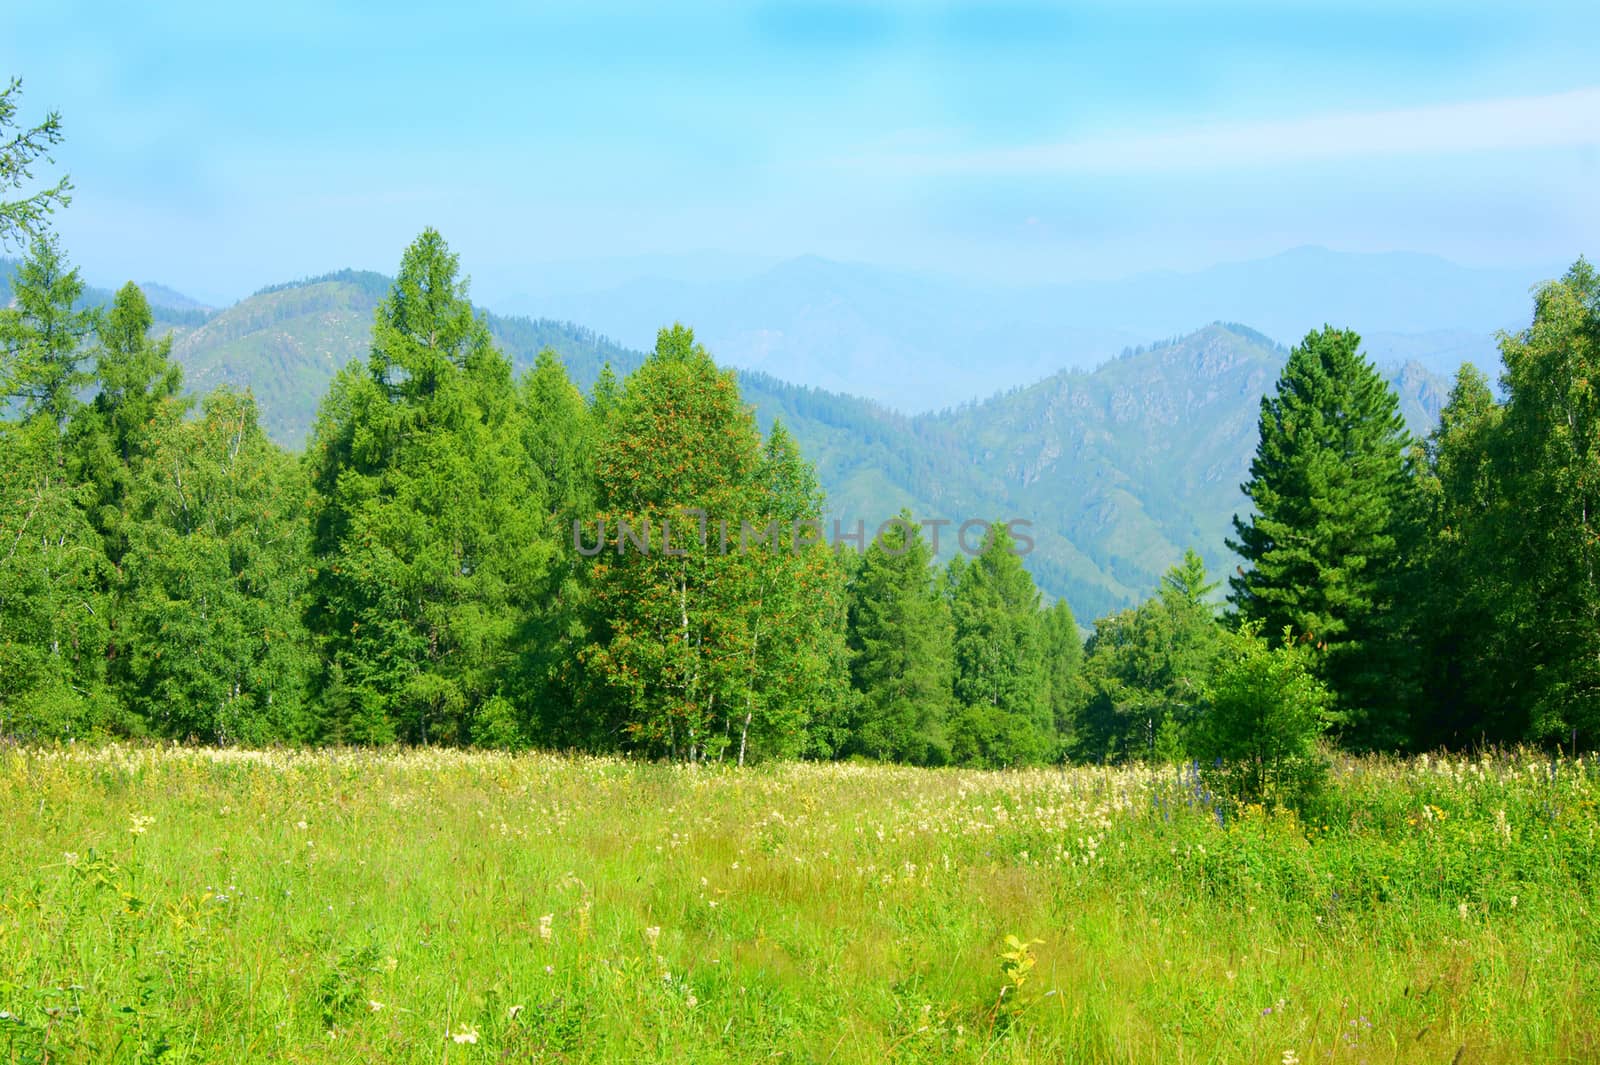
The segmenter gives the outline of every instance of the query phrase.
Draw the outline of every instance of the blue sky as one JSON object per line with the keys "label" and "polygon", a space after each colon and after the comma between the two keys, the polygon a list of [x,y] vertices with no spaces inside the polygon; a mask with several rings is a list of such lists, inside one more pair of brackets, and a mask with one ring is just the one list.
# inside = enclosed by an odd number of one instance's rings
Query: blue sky
{"label": "blue sky", "polygon": [[1003,282],[1119,276],[1148,269],[1192,269],[1311,243],[1353,251],[1420,250],[1476,265],[1540,265],[1600,254],[1600,4],[1343,3],[1135,4],[429,4],[111,4],[9,0],[0,9],[0,73],[23,76],[25,115],[60,109],[69,137],[58,158],[79,189],[57,228],[91,281],[158,280],[217,301],[265,284],[349,265],[392,270],[405,243],[426,224],[444,230],[486,303],[555,286],[610,281],[636,269],[729,271],[804,253]]}

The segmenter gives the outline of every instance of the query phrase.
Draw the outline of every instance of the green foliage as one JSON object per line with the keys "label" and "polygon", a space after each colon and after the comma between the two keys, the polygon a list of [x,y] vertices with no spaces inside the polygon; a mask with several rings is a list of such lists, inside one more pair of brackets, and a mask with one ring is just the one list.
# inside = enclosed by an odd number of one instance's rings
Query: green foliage
{"label": "green foliage", "polygon": [[83,367],[89,355],[83,344],[95,329],[99,314],[92,309],[77,309],[84,287],[78,271],[68,266],[56,237],[48,234],[34,239],[12,282],[13,306],[0,308],[0,406],[13,406],[22,418],[43,417],[60,429],[78,406],[77,393],[93,379]]}
{"label": "green foliage", "polygon": [[1209,598],[1215,589],[1198,554],[1191,550],[1164,575],[1158,595],[1137,608],[1099,619],[1088,642],[1078,690],[1072,753],[1083,760],[1141,759],[1171,762],[1183,759],[1187,733],[1202,706],[1204,683],[1220,650],[1224,636]]}
{"label": "green foliage", "polygon": [[806,1062],[971,1065],[1120,1061],[1272,1062],[1377,1062],[1416,1065],[1462,1062],[1589,1062],[1600,1048],[1593,1017],[1599,772],[1594,762],[1525,751],[1457,758],[1340,758],[1315,821],[1282,810],[1235,813],[1184,772],[1142,765],[1001,772],[791,763],[745,773],[605,758],[442,750],[241,752],[80,744],[65,750],[0,749],[0,881],[15,918],[0,927],[0,1060],[68,1062],[367,1062]]}
{"label": "green foliage", "polygon": [[49,151],[63,141],[63,127],[58,113],[51,111],[39,125],[24,128],[18,121],[22,82],[14,76],[0,93],[0,197],[16,191],[26,192],[20,200],[0,200],[0,250],[14,241],[35,242],[44,237],[50,216],[57,207],[65,207],[70,201],[71,182],[62,176],[54,184],[27,191],[34,178],[34,170],[40,160],[49,161]]}
{"label": "green foliage", "polygon": [[1420,484],[1427,509],[1428,536],[1417,564],[1421,587],[1414,600],[1423,669],[1423,698],[1414,722],[1413,741],[1420,749],[1488,742],[1514,742],[1527,736],[1528,710],[1515,688],[1523,673],[1514,646],[1519,642],[1516,606],[1518,599],[1499,541],[1509,515],[1495,455],[1502,416],[1483,374],[1471,365],[1462,366],[1436,429],[1428,439]]}
{"label": "green foliage", "polygon": [[949,758],[948,720],[952,701],[951,641],[953,637],[948,607],[935,588],[931,553],[909,511],[902,511],[893,524],[869,545],[852,580],[848,623],[852,682],[859,697],[847,753],[924,765],[940,765]]}
{"label": "green foliage", "polygon": [[1358,335],[1331,328],[1310,333],[1292,353],[1274,392],[1262,400],[1258,445],[1244,489],[1255,509],[1248,520],[1235,516],[1233,546],[1249,568],[1230,580],[1233,602],[1242,617],[1274,632],[1286,626],[1327,651],[1319,667],[1345,715],[1344,742],[1358,748],[1392,747],[1406,739],[1412,691],[1404,614],[1396,608],[1405,586],[1406,560],[1415,551],[1418,511],[1415,484],[1406,454],[1410,441],[1394,392],[1359,351]]}
{"label": "green foliage", "polygon": [[116,295],[113,305],[99,321],[94,376],[99,389],[91,402],[77,409],[71,431],[77,477],[92,485],[96,496],[90,506],[90,519],[105,538],[107,557],[114,567],[122,561],[135,516],[128,503],[137,480],[163,434],[172,432],[172,423],[187,412],[192,402],[182,394],[182,371],[170,358],[171,337],[151,341],[152,314],[142,291],[130,281]]}
{"label": "green foliage", "polygon": [[135,492],[131,509],[142,519],[133,524],[123,567],[119,641],[124,647],[119,670],[126,702],[157,734],[212,743],[257,745],[309,739],[317,731],[306,693],[313,663],[302,617],[309,559],[309,528],[304,515],[305,485],[298,463],[278,450],[260,430],[251,398],[220,389],[207,397],[201,420],[171,423],[156,445]]}
{"label": "green foliage", "polygon": [[1191,744],[1206,776],[1238,802],[1302,808],[1317,793],[1326,776],[1326,763],[1318,749],[1318,739],[1334,720],[1329,693],[1315,674],[1313,656],[1304,639],[1296,640],[1291,629],[1284,627],[1282,646],[1271,647],[1261,635],[1258,623],[1247,623],[1236,633],[1229,634],[1207,685],[1205,710],[1192,730]]}
{"label": "green foliage", "polygon": [[691,761],[793,754],[803,749],[812,706],[842,699],[842,587],[826,547],[796,523],[816,522],[821,500],[813,475],[781,428],[764,445],[730,372],[719,370],[688,329],[662,329],[654,356],[629,377],[619,397],[602,401],[597,520],[612,548],[592,560],[596,639],[583,657],[600,684],[599,698],[607,720],[637,748]]}
{"label": "green foliage", "polygon": [[955,709],[951,725],[951,757],[962,764],[1000,766],[1037,764],[1054,755],[1055,739],[1049,688],[1050,679],[1037,591],[1003,522],[992,525],[980,553],[968,564],[957,566],[950,575]]}
{"label": "green foliage", "polygon": [[339,695],[340,716],[324,722],[327,736],[349,741],[468,742],[480,705],[499,694],[556,549],[541,487],[523,442],[522,417],[508,362],[493,348],[485,323],[474,315],[458,276],[458,262],[438,234],[428,229],[406,250],[394,288],[377,312],[366,373],[345,373],[329,398],[310,453],[316,573],[311,618],[328,663],[322,690]]}
{"label": "green foliage", "polygon": [[1600,275],[1581,258],[1561,280],[1537,292],[1532,323],[1519,335],[1501,338],[1506,403],[1492,443],[1504,506],[1497,510],[1492,541],[1500,565],[1508,568],[1500,624],[1516,634],[1515,649],[1506,662],[1519,681],[1517,700],[1529,715],[1528,734],[1540,739],[1600,736],[1600,480],[1595,475],[1600,466]]}
{"label": "green foliage", "polygon": [[94,325],[94,314],[72,309],[83,287],[75,270],[68,271],[53,236],[36,238],[15,279],[14,306],[0,309],[0,388],[20,419],[0,426],[0,609],[0,731],[42,738],[84,735],[116,723],[104,686],[109,635],[106,563],[99,538],[85,515],[93,493],[74,476],[65,430],[79,403],[76,393],[90,379],[82,369],[84,340]]}
{"label": "green foliage", "polygon": [[1053,730],[1058,745],[1064,754],[1074,746],[1080,699],[1083,691],[1081,675],[1084,659],[1084,640],[1067,600],[1058,599],[1042,613],[1041,628],[1048,684],[1048,698]]}

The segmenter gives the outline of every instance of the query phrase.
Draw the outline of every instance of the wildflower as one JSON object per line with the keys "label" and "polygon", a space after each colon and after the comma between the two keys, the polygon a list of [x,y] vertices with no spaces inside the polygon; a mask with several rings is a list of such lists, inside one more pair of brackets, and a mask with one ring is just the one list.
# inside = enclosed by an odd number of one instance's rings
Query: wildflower
{"label": "wildflower", "polygon": [[145,834],[149,826],[155,823],[156,818],[152,816],[137,814],[133,814],[130,818],[130,833],[136,835],[141,835]]}
{"label": "wildflower", "polygon": [[476,1044],[478,1040],[478,1034],[476,1030],[465,1022],[461,1022],[456,1032],[450,1034],[450,1038],[457,1044]]}
{"label": "wildflower", "polygon": [[1299,1065],[1300,1060],[1296,1052],[1292,1049],[1286,1049],[1283,1054],[1282,1061],[1282,1065]]}
{"label": "wildflower", "polygon": [[644,929],[644,934],[653,952],[657,945],[661,931],[660,926],[651,926]]}
{"label": "wildflower", "polygon": [[524,1008],[521,1004],[510,1006],[507,1012],[508,1020],[515,1021]]}
{"label": "wildflower", "polygon": [[546,941],[551,941],[553,933],[552,928],[553,914],[547,914],[540,917],[539,932],[541,940]]}
{"label": "wildflower", "polygon": [[368,1004],[370,1012],[379,1012],[384,1008],[384,1004],[374,1000],[369,1000]]}
{"label": "wildflower", "polygon": [[699,1001],[691,989],[687,994],[685,1000],[687,1007],[691,1010],[696,1008]]}

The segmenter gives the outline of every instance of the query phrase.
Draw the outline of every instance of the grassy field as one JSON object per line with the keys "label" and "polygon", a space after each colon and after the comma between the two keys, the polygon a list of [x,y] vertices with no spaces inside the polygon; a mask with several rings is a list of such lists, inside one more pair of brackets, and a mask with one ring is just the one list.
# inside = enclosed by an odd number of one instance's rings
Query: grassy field
{"label": "grassy field", "polygon": [[1600,1060],[1599,775],[1593,761],[1517,754],[1498,758],[1340,763],[1326,811],[1310,821],[1224,809],[1189,772],[1174,768],[989,773],[801,764],[729,772],[604,760],[428,751],[268,753],[118,748],[0,752],[0,1061],[768,1061],[1503,1062]]}

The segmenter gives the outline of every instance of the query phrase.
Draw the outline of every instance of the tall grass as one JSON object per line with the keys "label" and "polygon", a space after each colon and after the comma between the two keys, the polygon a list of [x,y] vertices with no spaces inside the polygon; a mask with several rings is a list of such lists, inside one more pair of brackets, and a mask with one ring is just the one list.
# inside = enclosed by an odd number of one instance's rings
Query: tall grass
{"label": "tall grass", "polygon": [[747,1061],[1526,1062],[1600,1059],[1600,866],[1595,762],[1523,753],[1474,758],[1343,761],[1315,818],[1229,808],[1185,768],[978,772],[797,764],[729,771],[587,759],[432,751],[272,753],[110,747],[0,753],[0,1061]]}

